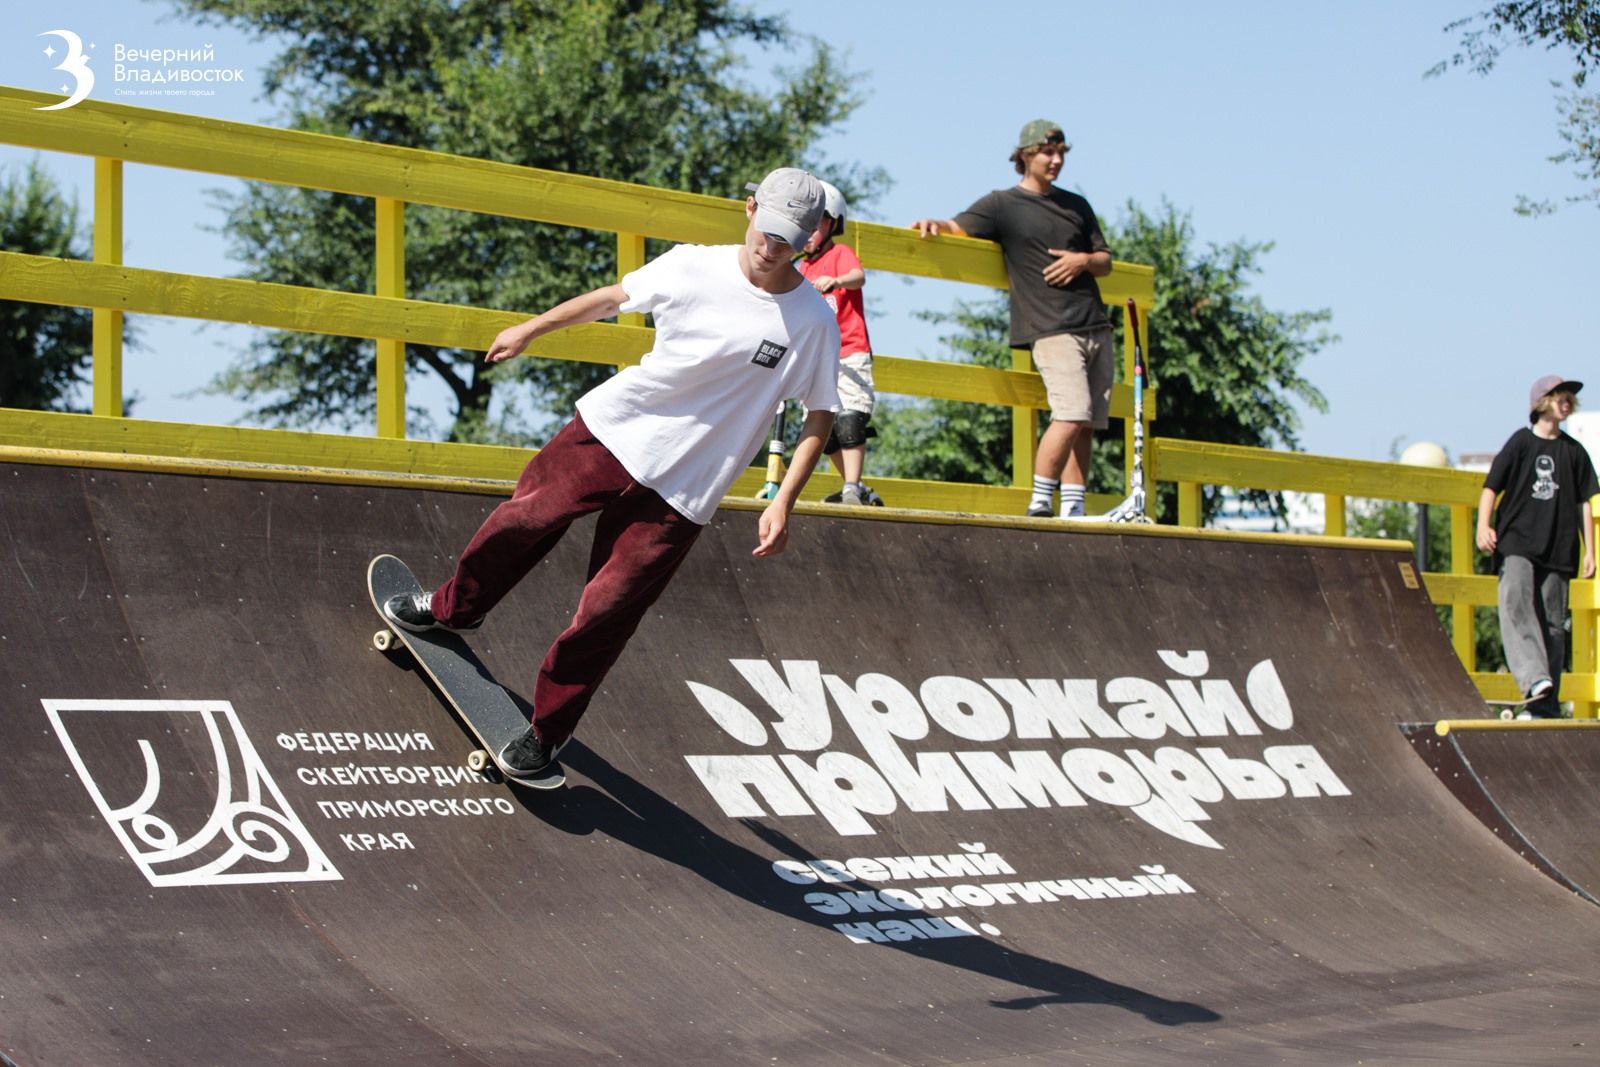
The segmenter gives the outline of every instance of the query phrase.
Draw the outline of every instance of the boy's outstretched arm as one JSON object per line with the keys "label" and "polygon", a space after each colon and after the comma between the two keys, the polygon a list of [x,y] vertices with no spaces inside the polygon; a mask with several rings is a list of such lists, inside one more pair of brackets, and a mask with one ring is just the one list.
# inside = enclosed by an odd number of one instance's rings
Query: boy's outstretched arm
{"label": "boy's outstretched arm", "polygon": [[519,356],[534,339],[568,326],[597,321],[617,315],[628,296],[619,283],[605,286],[566,301],[543,313],[500,332],[489,347],[485,359],[487,363],[496,363]]}
{"label": "boy's outstretched arm", "polygon": [[759,544],[751,553],[759,558],[782,553],[787,546],[789,516],[798,497],[820,459],[825,442],[832,428],[834,417],[833,412],[813,410],[807,414],[786,475],[767,508],[763,510],[758,523]]}

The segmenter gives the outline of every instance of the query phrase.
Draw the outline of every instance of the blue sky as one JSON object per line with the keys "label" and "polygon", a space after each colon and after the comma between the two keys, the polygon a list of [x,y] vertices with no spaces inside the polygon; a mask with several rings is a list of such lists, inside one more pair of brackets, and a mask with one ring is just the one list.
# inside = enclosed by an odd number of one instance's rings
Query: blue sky
{"label": "blue sky", "polygon": [[[1075,146],[1060,182],[1087,195],[1103,217],[1116,221],[1128,199],[1155,210],[1164,198],[1191,215],[1198,242],[1273,241],[1254,288],[1275,311],[1329,308],[1340,340],[1309,360],[1303,370],[1329,399],[1328,413],[1305,412],[1301,438],[1306,451],[1368,459],[1387,459],[1395,442],[1436,441],[1451,453],[1492,452],[1521,421],[1529,383],[1544,372],[1592,378],[1600,305],[1594,297],[1600,211],[1582,204],[1536,220],[1512,213],[1518,194],[1556,199],[1582,191],[1569,169],[1546,160],[1561,149],[1551,82],[1569,69],[1561,55],[1514,51],[1489,78],[1460,71],[1425,80],[1423,72],[1453,49],[1444,25],[1486,6],[1486,1],[1330,4],[1152,2],[1135,5],[1011,2],[992,26],[970,4],[884,0],[845,7],[760,1],[751,5],[844,49],[866,103],[820,148],[823,159],[884,167],[895,185],[862,213],[892,224],[958,211],[984,192],[1016,180],[1005,158],[1018,127],[1041,115],[1061,122]],[[6,83],[43,90],[57,79],[35,33],[69,27],[96,44],[97,100],[150,105],[152,100],[117,96],[107,49],[215,47],[215,66],[244,69],[244,83],[217,85],[213,96],[161,98],[159,107],[252,122],[272,122],[259,71],[273,46],[173,19],[168,4],[137,0],[57,0],[46,13],[15,13],[0,48]],[[224,275],[233,273],[206,190],[228,187],[223,179],[131,166],[127,176],[127,261],[138,266]],[[143,417],[231,422],[242,409],[227,399],[191,396],[248,336],[248,331],[152,318],[126,373]],[[965,287],[879,277],[868,284],[874,348],[893,355],[938,358],[937,335],[912,312],[947,306]],[[80,196],[87,220],[90,163],[46,154],[44,163]],[[746,76],[761,85],[768,66],[798,63],[799,55],[756,54]],[[16,167],[32,154],[0,146],[0,167]],[[412,399],[434,402],[419,381]]]}

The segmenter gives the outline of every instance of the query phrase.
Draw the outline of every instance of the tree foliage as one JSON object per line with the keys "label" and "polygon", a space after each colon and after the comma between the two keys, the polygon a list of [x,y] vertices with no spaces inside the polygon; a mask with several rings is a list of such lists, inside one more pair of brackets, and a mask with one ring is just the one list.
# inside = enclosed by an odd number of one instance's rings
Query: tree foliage
{"label": "tree foliage", "polygon": [[[1550,158],[1552,162],[1571,165],[1589,191],[1567,198],[1569,203],[1600,202],[1600,94],[1587,90],[1587,77],[1600,63],[1600,0],[1508,0],[1470,17],[1447,24],[1444,32],[1460,34],[1458,51],[1426,72],[1433,77],[1451,68],[1465,67],[1482,76],[1491,72],[1508,46],[1538,47],[1569,52],[1575,66],[1565,88],[1557,81],[1558,134],[1568,147]],[[1555,203],[1521,196],[1516,211],[1530,216],[1555,212]]]}
{"label": "tree foliage", "polygon": [[[1335,338],[1327,329],[1330,311],[1273,312],[1249,287],[1272,243],[1240,241],[1197,248],[1189,216],[1165,201],[1155,215],[1129,201],[1118,224],[1103,228],[1118,260],[1151,264],[1155,270],[1155,300],[1150,322],[1142,327],[1148,375],[1160,398],[1154,432],[1163,436],[1265,447],[1297,447],[1300,422],[1295,400],[1318,412],[1327,409],[1323,396],[1300,372],[1303,361]],[[935,400],[891,406],[876,420],[881,430],[873,467],[902,476],[1000,484],[1011,481],[1010,410]],[[925,314],[925,318],[954,328],[943,340],[956,359],[988,366],[1009,366],[1006,297],[1001,293],[992,301],[960,303],[954,311]],[[1120,494],[1123,486],[1123,441],[1114,421],[1111,431],[1097,436],[1090,491]],[[1162,514],[1176,513],[1171,487],[1165,487]],[[1117,351],[1122,352],[1122,315],[1116,314]],[[1208,492],[1206,515],[1220,502]]]}
{"label": "tree foliage", "polygon": [[[268,97],[285,104],[293,128],[720,196],[744,196],[744,185],[775,166],[800,164],[824,171],[850,194],[868,197],[886,181],[881,172],[826,165],[809,155],[817,139],[857,107],[850,74],[828,45],[798,40],[781,19],[754,15],[727,0],[395,0],[377,5],[327,4],[317,0],[171,0],[181,11],[205,22],[230,24],[287,43],[265,73]],[[415,206],[406,210],[407,293],[416,298],[534,313],[615,278],[615,247],[612,235]],[[367,199],[291,188],[255,187],[225,202],[233,250],[253,279],[355,291],[372,290],[373,207]],[[213,385],[255,403],[253,418],[275,425],[359,424],[373,411],[370,341],[284,334],[260,342]],[[526,382],[530,407],[564,417],[572,400],[610,371],[600,367],[528,359],[488,369],[478,352],[411,345],[407,361],[439,377],[454,398],[450,434],[454,439],[526,439],[528,427],[489,402],[498,382]],[[792,58],[770,93],[741,83],[742,49]]]}
{"label": "tree foliage", "polygon": [[[86,309],[0,300],[0,407],[42,410],[83,410],[73,405],[74,395],[87,382],[92,346],[92,314]],[[77,205],[69,200],[35,160],[16,173],[0,175],[0,247],[11,252],[60,258],[87,259],[90,251],[80,228]]]}

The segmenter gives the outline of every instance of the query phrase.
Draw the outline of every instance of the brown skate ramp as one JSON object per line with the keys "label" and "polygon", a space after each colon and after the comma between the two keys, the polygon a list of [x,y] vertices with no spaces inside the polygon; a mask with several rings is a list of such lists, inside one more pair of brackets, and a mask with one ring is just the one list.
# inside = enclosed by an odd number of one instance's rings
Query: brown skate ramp
{"label": "brown skate ramp", "polygon": [[1595,904],[1600,904],[1600,724],[1568,723],[1560,725],[1484,723],[1481,728],[1448,729],[1441,735],[1431,724],[1406,727],[1408,737],[1442,782],[1505,844],[1556,882]]}
{"label": "brown skate ramp", "polygon": [[[755,514],[721,512],[612,673],[566,756],[568,789],[527,795],[464,773],[469,741],[418,674],[375,650],[362,576],[370,556],[391,550],[435,581],[495,501],[485,496],[0,464],[0,752],[0,1051],[22,1066],[70,1063],[756,1063],[765,1064],[1592,1063],[1600,912],[1533,871],[1454,801],[1394,726],[1456,714],[1474,698],[1422,593],[1407,586],[1396,550],[1071,530],[1053,522],[1008,528],[799,516],[785,557],[753,560]],[[472,639],[497,677],[525,689],[547,642],[565,625],[588,554],[582,523]]]}

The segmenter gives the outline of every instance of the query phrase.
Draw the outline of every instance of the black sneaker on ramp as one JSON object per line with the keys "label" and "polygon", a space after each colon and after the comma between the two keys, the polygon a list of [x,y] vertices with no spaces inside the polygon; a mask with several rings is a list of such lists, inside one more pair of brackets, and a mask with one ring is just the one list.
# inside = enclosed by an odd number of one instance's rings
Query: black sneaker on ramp
{"label": "black sneaker on ramp", "polygon": [[497,754],[496,763],[510,782],[536,789],[554,789],[564,784],[565,778],[557,758],[569,737],[550,748],[541,743],[530,726],[525,732],[512,740]]}

